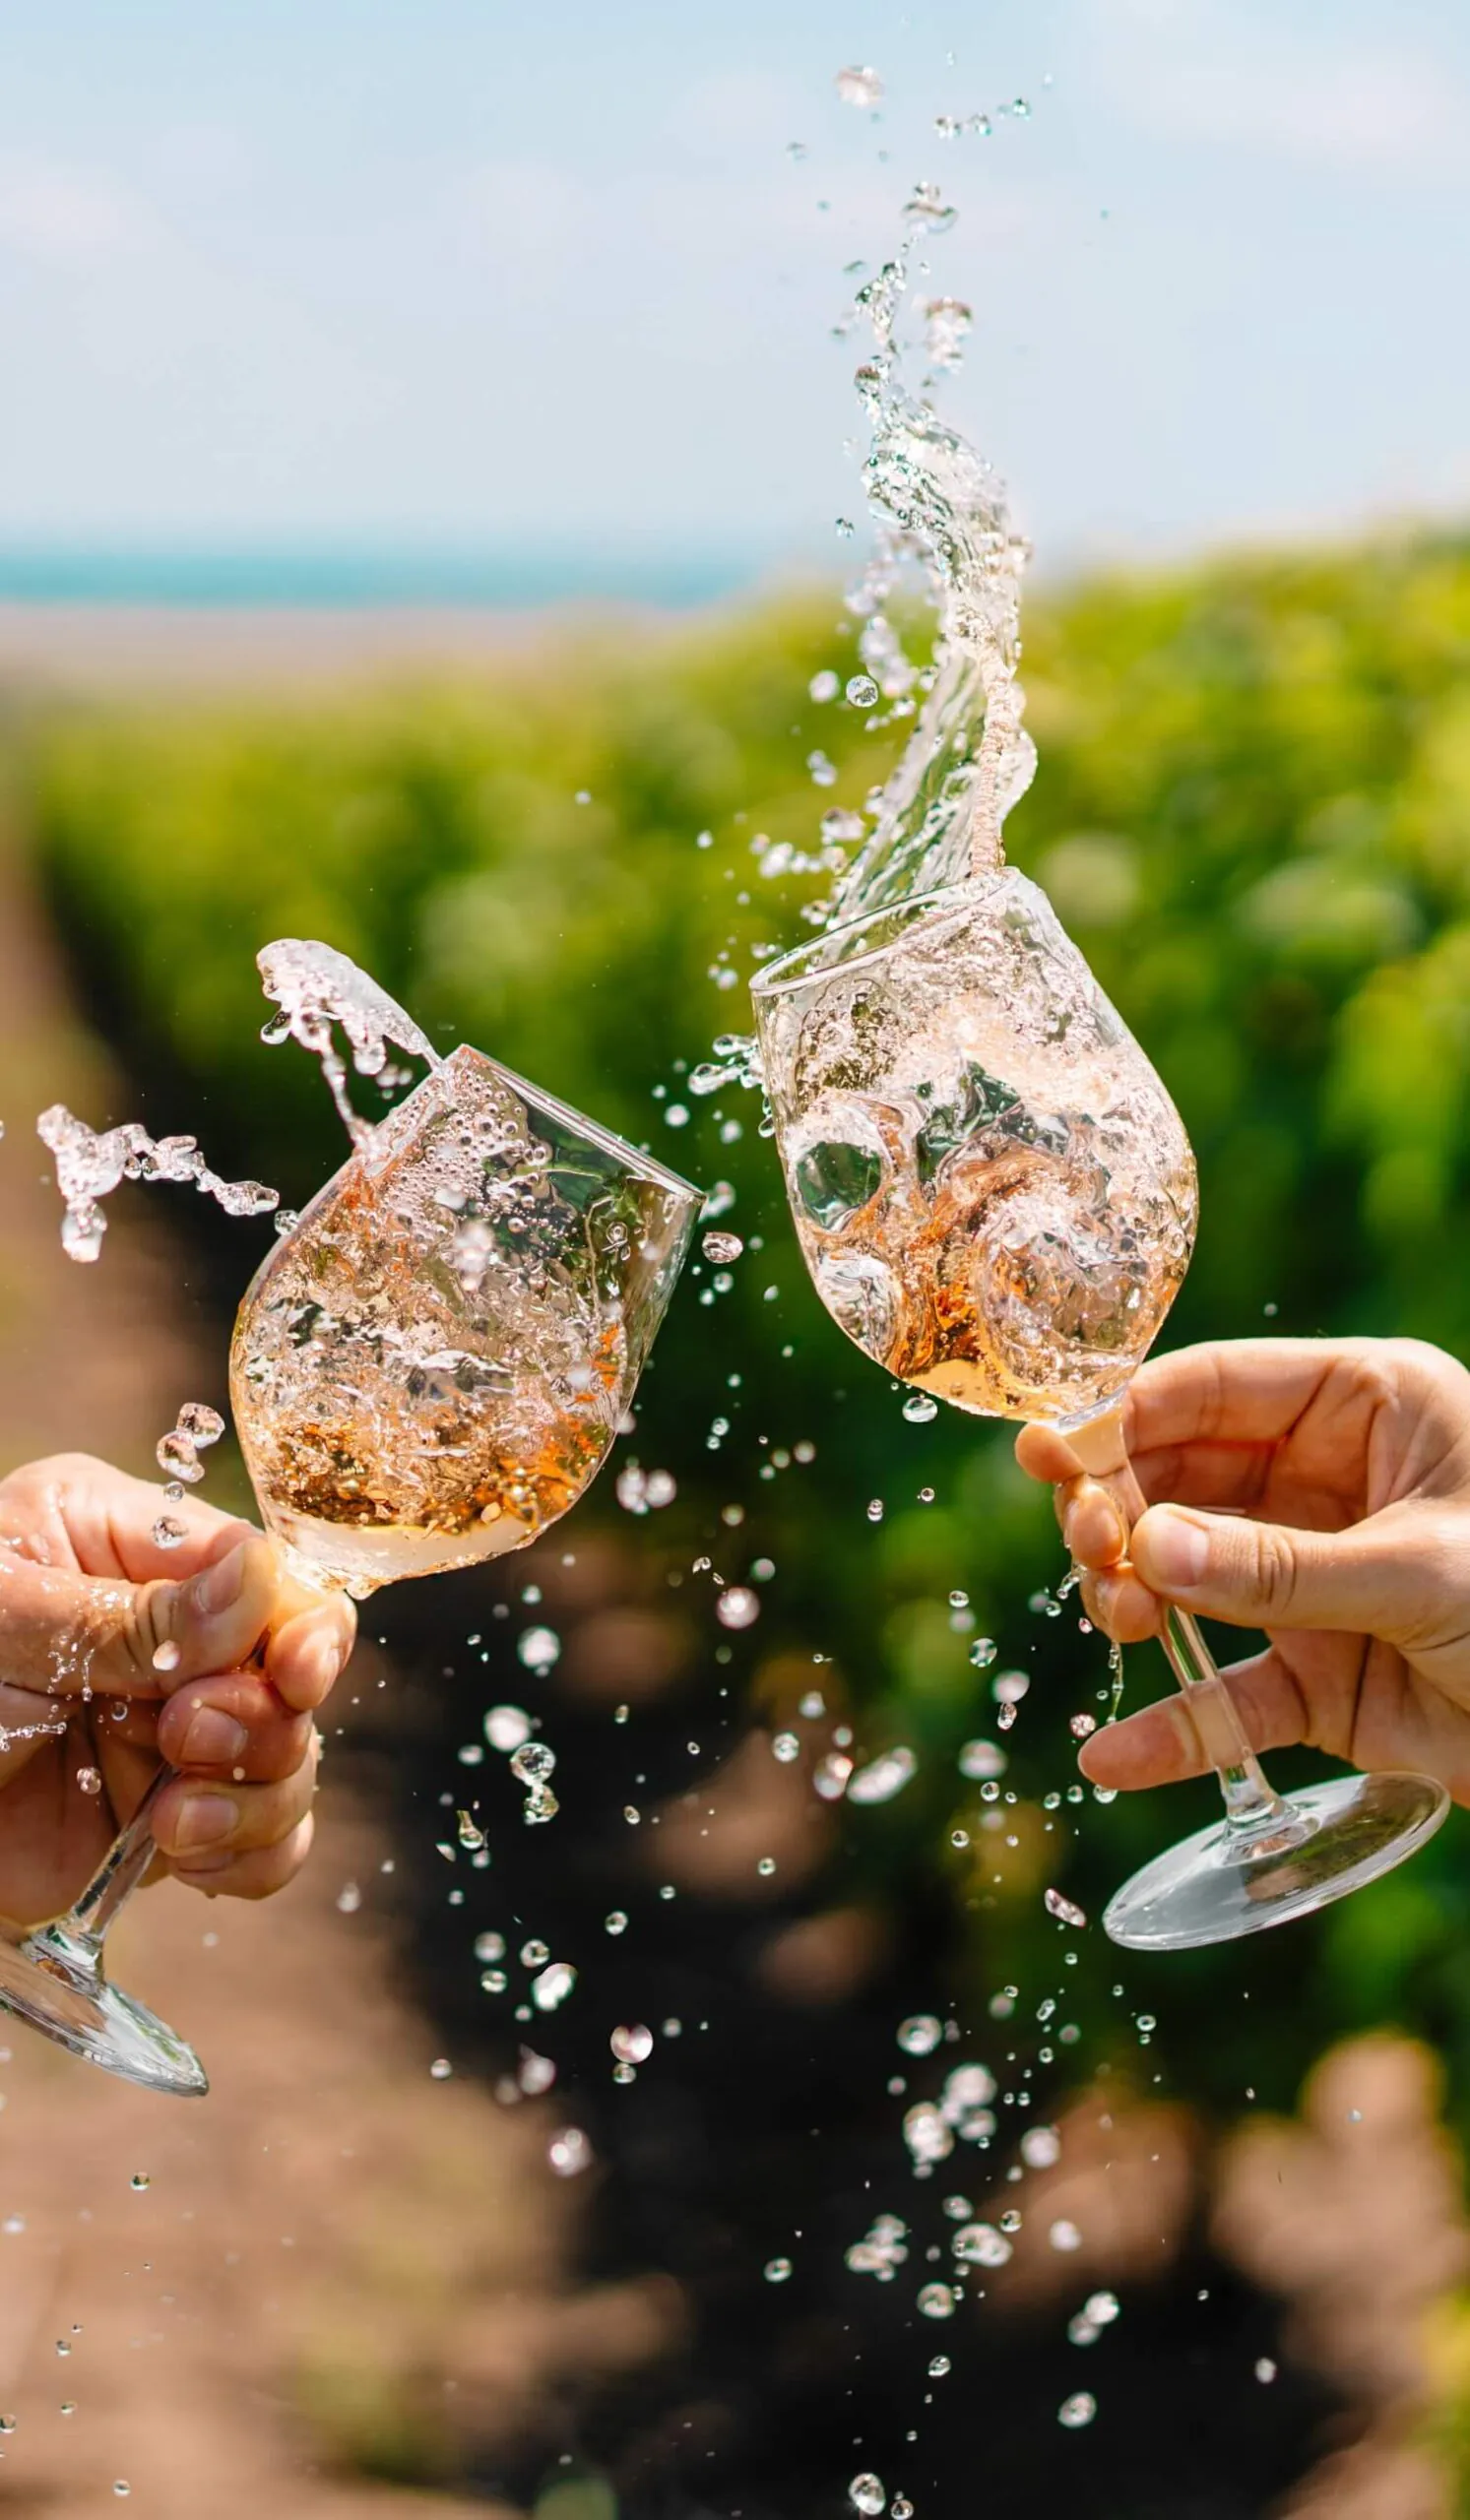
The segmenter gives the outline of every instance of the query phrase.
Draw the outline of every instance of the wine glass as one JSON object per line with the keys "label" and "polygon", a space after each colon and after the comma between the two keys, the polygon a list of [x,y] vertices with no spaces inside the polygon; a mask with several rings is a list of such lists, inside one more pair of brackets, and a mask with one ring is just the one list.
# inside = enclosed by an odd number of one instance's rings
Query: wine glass
{"label": "wine glass", "polygon": [[[664,1166],[467,1046],[445,1058],[361,1143],[263,1262],[238,1308],[229,1372],[237,1431],[266,1526],[302,1582],[361,1599],[395,1579],[468,1565],[528,1544],[575,1503],[603,1464],[620,1425],[686,1253],[702,1194]],[[132,2081],[174,2094],[203,2094],[207,2076],[187,2043],[104,1976],[104,1933],[154,1857],[150,1810],[169,1772],[163,1769],[69,1916],[0,1943],[0,2003],[75,2053]],[[550,1816],[549,1752],[526,1766],[529,1816]]]}
{"label": "wine glass", "polygon": [[[1197,1205],[1193,1161],[1183,1126],[1164,1087],[1034,883],[1005,868],[835,926],[760,973],[753,986],[765,1080],[799,1240],[819,1296],[842,1330],[892,1374],[972,1413],[1056,1424],[1086,1470],[1109,1486],[1128,1530],[1144,1506],[1121,1440],[1121,1399],[1180,1288],[1192,1250]],[[1233,1938],[1310,1912],[1376,1877],[1423,1844],[1444,1818],[1448,1797],[1437,1781],[1400,1772],[1336,1778],[1283,1800],[1267,1784],[1195,1619],[1167,1605],[1161,1640],[1225,1798],[1225,1818],[1153,1860],[1113,1897],[1102,1922],[1115,1941],[1139,1948],[1181,1948]]]}

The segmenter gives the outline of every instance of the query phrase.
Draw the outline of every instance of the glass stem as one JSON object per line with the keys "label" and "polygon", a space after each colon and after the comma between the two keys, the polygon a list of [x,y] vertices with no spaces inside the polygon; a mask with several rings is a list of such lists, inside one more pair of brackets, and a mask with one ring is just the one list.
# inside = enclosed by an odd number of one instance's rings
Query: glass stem
{"label": "glass stem", "polygon": [[113,1842],[99,1867],[75,1904],[62,1929],[99,1946],[111,1922],[146,1874],[156,1852],[151,1813],[162,1789],[172,1779],[173,1771],[165,1765],[159,1769],[129,1821]]}
{"label": "glass stem", "polygon": [[1218,1776],[1230,1827],[1245,1832],[1283,1821],[1287,1805],[1269,1785],[1249,1743],[1237,1709],[1194,1617],[1174,1604],[1165,1604],[1162,1642],[1172,1670],[1189,1698],[1189,1712],[1202,1745]]}
{"label": "glass stem", "polygon": [[[1161,1636],[1166,1657],[1187,1702],[1187,1711],[1205,1757],[1217,1772],[1230,1828],[1244,1837],[1289,1818],[1288,1806],[1270,1787],[1246,1735],[1238,1710],[1193,1614],[1166,1602]],[[1118,1512],[1126,1540],[1147,1505],[1123,1445],[1120,1412],[1082,1426],[1063,1428],[1065,1439],[1090,1475],[1106,1487]]]}

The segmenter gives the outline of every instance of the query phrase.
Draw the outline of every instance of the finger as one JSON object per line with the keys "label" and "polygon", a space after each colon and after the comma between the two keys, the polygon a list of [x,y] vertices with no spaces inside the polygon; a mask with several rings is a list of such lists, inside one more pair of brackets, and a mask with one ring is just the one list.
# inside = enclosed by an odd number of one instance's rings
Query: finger
{"label": "finger", "polygon": [[1269,1628],[1311,1628],[1367,1634],[1405,1644],[1425,1630],[1438,1603],[1463,1598],[1470,1583],[1470,1521],[1412,1505],[1395,1505],[1341,1532],[1314,1531],[1163,1505],[1148,1509],[1130,1537],[1130,1557],[1134,1571],[1150,1589],[1189,1609],[1236,1624]]}
{"label": "finger", "polygon": [[1016,1438],[1014,1449],[1017,1463],[1027,1476],[1043,1483],[1055,1485],[1072,1480],[1080,1475],[1082,1464],[1055,1426],[1034,1421],[1023,1426]]}
{"label": "finger", "polygon": [[[38,1539],[49,1562],[86,1574],[137,1582],[187,1577],[224,1554],[252,1529],[251,1525],[192,1496],[168,1500],[159,1484],[130,1477],[104,1461],[80,1453],[55,1456],[26,1465],[0,1483],[0,1532],[33,1546]],[[161,1522],[180,1536],[160,1541],[155,1535]]]}
{"label": "finger", "polygon": [[1125,1565],[1085,1576],[1081,1588],[1082,1606],[1093,1625],[1120,1644],[1139,1643],[1159,1633],[1165,1605],[1133,1573],[1130,1565]]}
{"label": "finger", "polygon": [[347,1597],[337,1594],[289,1615],[269,1637],[264,1664],[266,1675],[287,1705],[297,1711],[310,1712],[321,1706],[350,1658],[355,1639],[355,1611]]}
{"label": "finger", "polygon": [[160,1755],[174,1769],[240,1782],[276,1782],[289,1777],[307,1756],[313,1727],[311,1714],[287,1707],[261,1672],[252,1669],[189,1684],[169,1698],[157,1718],[157,1744]]}
{"label": "finger", "polygon": [[[1136,1791],[1182,1781],[1208,1772],[1213,1765],[1190,1704],[1191,1691],[1159,1701],[1098,1731],[1084,1743],[1079,1763],[1088,1780],[1109,1791]],[[1310,1738],[1307,1710],[1298,1684],[1279,1655],[1269,1651],[1221,1673],[1252,1748],[1261,1753]]]}
{"label": "finger", "polygon": [[1199,1442],[1159,1446],[1131,1458],[1131,1467],[1148,1503],[1168,1501],[1222,1510],[1249,1510],[1259,1503],[1272,1469],[1279,1457],[1276,1445]]}
{"label": "finger", "polygon": [[271,1544],[253,1534],[184,1582],[132,1583],[85,1575],[0,1550],[0,1624],[7,1674],[12,1681],[55,1700],[90,1693],[147,1697],[165,1695],[189,1678],[231,1670],[243,1664],[283,1607],[298,1607],[292,1587],[288,1602]]}
{"label": "finger", "polygon": [[1084,1477],[1069,1481],[1058,1491],[1057,1508],[1062,1535],[1074,1564],[1093,1570],[1115,1566],[1126,1555],[1127,1536],[1122,1517],[1108,1490],[1095,1480]]}
{"label": "finger", "polygon": [[1174,1351],[1147,1360],[1134,1377],[1124,1404],[1124,1430],[1130,1458],[1169,1445],[1218,1441],[1272,1445],[1286,1437],[1341,1361],[1348,1343],[1281,1339],[1208,1343]]}
{"label": "finger", "polygon": [[308,1813],[287,1839],[272,1847],[251,1852],[209,1870],[188,1868],[176,1862],[171,1868],[176,1879],[211,1896],[230,1896],[259,1901],[288,1885],[307,1858],[314,1832],[313,1816]]}
{"label": "finger", "polygon": [[249,1852],[277,1846],[291,1834],[309,1809],[314,1796],[318,1751],[314,1732],[303,1758],[292,1772],[276,1782],[216,1782],[195,1774],[173,1778],[161,1792],[155,1807],[154,1832],[157,1842],[177,1870],[210,1871]]}

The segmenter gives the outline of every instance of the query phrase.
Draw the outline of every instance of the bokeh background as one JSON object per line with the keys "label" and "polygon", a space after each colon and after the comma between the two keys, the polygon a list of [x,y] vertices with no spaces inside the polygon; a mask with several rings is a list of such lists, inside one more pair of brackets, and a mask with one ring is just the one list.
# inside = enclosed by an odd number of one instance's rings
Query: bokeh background
{"label": "bokeh background", "polygon": [[[0,2508],[73,2519],[117,2493],[161,2516],[527,2513],[544,2520],[810,2520],[870,2469],[919,2512],[1448,2520],[1470,2497],[1470,2009],[1464,1822],[1369,1894],[1246,1947],[1150,1962],[1047,1916],[1052,1885],[1094,1915],[1132,1865],[1210,1814],[1210,1789],[1100,1805],[1076,1786],[1068,1720],[1107,1696],[1104,1647],[1058,1600],[1055,1529],[997,1429],[904,1419],[901,1394],[846,1346],[805,1288],[753,1094],[689,1082],[719,1033],[744,1030],[754,949],[797,938],[811,880],[766,872],[884,774],[897,740],[809,687],[856,655],[837,519],[862,522],[849,268],[888,252],[911,181],[935,179],[960,215],[927,258],[977,320],[948,407],[1004,465],[1038,547],[1024,668],[1042,769],[1009,833],[1174,1090],[1200,1156],[1203,1228],[1169,1336],[1411,1331],[1470,1355],[1470,350],[1456,314],[1470,224],[1470,38],[1443,6],[1252,12],[1156,0],[999,8],[983,31],[944,8],[559,11],[458,6],[111,12],[68,0],[21,14],[0,115],[0,282],[12,379],[0,415],[1,1447],[90,1447],[144,1471],[182,1399],[222,1402],[228,1315],[268,1235],[175,1190],[123,1193],[97,1269],[66,1264],[32,1116],[46,1102],[200,1135],[213,1165],[304,1197],[342,1153],[315,1071],[261,1041],[254,951],[274,934],[321,935],[363,962],[442,1040],[473,1040],[713,1187],[742,1258],[689,1269],[614,1465],[572,1521],[514,1562],[382,1597],[331,1720],[321,1841],[308,1878],[268,1910],[223,1913],[162,1889],[124,1920],[117,1970],[199,2041],[216,2090],[176,2114],[25,2042],[0,2058]],[[900,2121],[959,2062],[995,2075],[994,2122],[916,2180]],[[1020,2218],[1011,2257],[944,2320],[917,2300],[952,2269],[950,2197]],[[524,1705],[558,1751],[559,1819],[532,1831],[483,1715]],[[812,1782],[841,1726],[858,1757],[909,1747],[914,1780],[880,1807],[825,1801]],[[529,2007],[533,1940],[580,1973],[554,2014]],[[907,2226],[886,2276],[845,2263],[881,2214]],[[882,72],[877,116],[836,100],[845,62]],[[634,2081],[612,2082],[611,2028],[654,2032]],[[720,1626],[714,1575],[760,1598],[745,1631]],[[596,2166],[560,2180],[548,2143],[580,2125]],[[243,1475],[222,1446],[205,1494],[243,1505]],[[997,1727],[996,1672],[1028,1679],[1012,1729]],[[1005,1752],[984,1788],[960,1763],[977,1736]]]}

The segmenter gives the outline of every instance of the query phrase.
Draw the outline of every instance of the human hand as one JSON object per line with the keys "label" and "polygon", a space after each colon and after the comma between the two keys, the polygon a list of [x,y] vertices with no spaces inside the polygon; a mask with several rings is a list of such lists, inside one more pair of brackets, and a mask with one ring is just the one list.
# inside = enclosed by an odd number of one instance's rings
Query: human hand
{"label": "human hand", "polygon": [[[1040,1423],[1022,1429],[1016,1456],[1029,1475],[1055,1485],[1058,1517],[1093,1621],[1125,1644],[1158,1632],[1164,1600],[1211,1619],[1265,1631],[1268,1647],[1223,1674],[1256,1750],[1305,1741],[1364,1771],[1407,1768],[1438,1778],[1456,1800],[1470,1804],[1470,1373],[1444,1353],[1417,1341],[1259,1341],[1199,1345],[1143,1364],[1123,1404],[1123,1438],[1147,1506],[1129,1538],[1108,1489],[1083,1474],[1063,1434]],[[1085,1774],[1106,1789],[1143,1789],[1200,1773],[1208,1765],[1183,1695],[1155,1703],[1089,1737],[1080,1757]]]}
{"label": "human hand", "polygon": [[152,1817],[162,1870],[209,1893],[263,1898],[292,1878],[310,1847],[318,1743],[313,1717],[352,1652],[355,1618],[345,1598],[323,1599],[282,1574],[273,1546],[248,1525],[189,1497],[168,1508],[185,1537],[169,1548],[154,1541],[160,1491],[86,1455],[64,1455],[26,1466],[0,1481],[0,1914],[27,1925],[65,1911],[92,1875],[119,1826],[129,1818],[162,1761],[180,1772],[160,1793]]}

